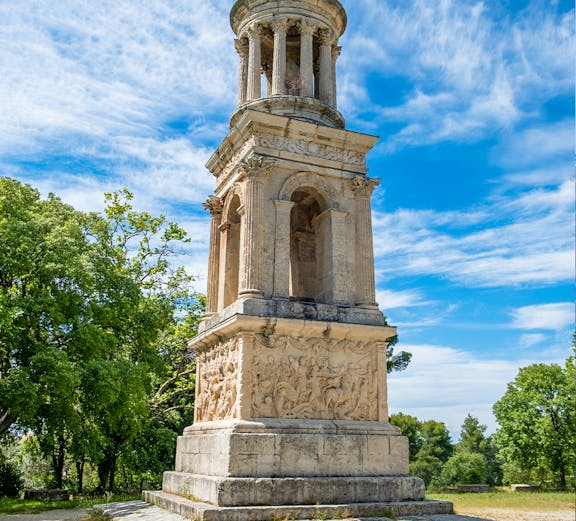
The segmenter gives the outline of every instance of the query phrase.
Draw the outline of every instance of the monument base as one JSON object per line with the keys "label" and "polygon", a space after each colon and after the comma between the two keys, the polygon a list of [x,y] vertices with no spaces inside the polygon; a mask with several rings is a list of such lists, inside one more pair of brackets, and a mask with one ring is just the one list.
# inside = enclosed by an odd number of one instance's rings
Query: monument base
{"label": "monument base", "polygon": [[273,505],[263,506],[259,505],[245,506],[221,507],[171,494],[165,492],[143,491],[144,500],[168,511],[196,521],[269,521],[275,519],[289,519],[293,520],[308,519],[335,519],[400,516],[415,515],[453,514],[453,506],[451,502],[426,500],[412,501],[398,501],[363,503],[326,504],[306,505]]}

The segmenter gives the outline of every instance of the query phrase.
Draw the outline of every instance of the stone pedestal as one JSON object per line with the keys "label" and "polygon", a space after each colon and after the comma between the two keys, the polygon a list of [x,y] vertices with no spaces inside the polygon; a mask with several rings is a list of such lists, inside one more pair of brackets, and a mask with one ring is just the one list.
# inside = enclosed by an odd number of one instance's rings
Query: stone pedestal
{"label": "stone pedestal", "polygon": [[196,352],[198,364],[195,421],[178,440],[175,472],[165,472],[162,493],[146,493],[148,500],[170,510],[203,519],[263,521],[279,515],[299,519],[310,517],[311,508],[326,508],[336,517],[351,508],[363,515],[394,504],[407,503],[414,509],[417,503],[431,508],[432,503],[424,502],[424,482],[419,478],[408,476],[408,441],[397,428],[388,422],[386,388],[386,346],[395,329],[386,326],[236,314],[206,328],[190,342]]}

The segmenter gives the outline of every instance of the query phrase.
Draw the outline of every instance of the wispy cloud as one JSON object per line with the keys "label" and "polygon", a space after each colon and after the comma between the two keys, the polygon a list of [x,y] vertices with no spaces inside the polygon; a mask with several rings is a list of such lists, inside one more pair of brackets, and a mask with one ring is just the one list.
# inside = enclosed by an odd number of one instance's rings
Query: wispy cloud
{"label": "wispy cloud", "polygon": [[[354,123],[370,129],[370,119],[401,124],[401,128],[386,139],[384,147],[390,152],[401,146],[427,144],[442,141],[466,141],[479,138],[499,127],[505,128],[538,111],[537,102],[548,96],[572,92],[573,62],[564,58],[574,54],[572,13],[559,12],[547,2],[533,2],[513,17],[503,17],[497,3],[472,0],[457,1],[445,0],[431,4],[423,0],[409,0],[401,3],[362,0],[354,3],[355,9],[351,22],[362,26],[362,31],[354,32],[347,44],[354,52],[343,56],[341,68],[346,79],[340,98],[342,105],[354,117]],[[356,102],[355,97],[371,77],[402,78],[410,85],[400,102],[377,106],[369,103],[370,111],[366,112],[365,94]]]}
{"label": "wispy cloud", "polygon": [[535,330],[539,329],[550,330],[560,330],[575,325],[575,304],[567,302],[561,302],[559,303],[554,303],[526,306],[514,310],[511,314],[513,318],[512,327],[520,329]]}
{"label": "wispy cloud", "polygon": [[[537,362],[529,360],[512,361],[501,359],[483,359],[463,350],[448,346],[415,344],[409,345],[403,344],[402,349],[413,354],[412,360],[405,372],[391,374],[388,381],[390,411],[411,414],[422,420],[431,419],[444,421],[451,432],[455,441],[463,421],[468,413],[478,417],[482,423],[488,425],[488,432],[494,432],[497,427],[492,412],[492,406],[505,393],[507,384],[515,378],[519,368]],[[548,363],[561,360],[539,360]]]}

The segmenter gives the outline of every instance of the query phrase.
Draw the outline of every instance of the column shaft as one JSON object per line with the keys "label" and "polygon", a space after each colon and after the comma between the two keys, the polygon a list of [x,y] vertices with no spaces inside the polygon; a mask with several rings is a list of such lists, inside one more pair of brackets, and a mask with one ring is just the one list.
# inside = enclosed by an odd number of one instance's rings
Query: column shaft
{"label": "column shaft", "polygon": [[313,34],[315,27],[303,19],[300,23],[301,38],[300,55],[300,95],[303,96],[313,97],[314,92],[313,87]]}
{"label": "column shaft", "polygon": [[219,198],[213,196],[208,199],[204,206],[211,214],[210,221],[210,243],[207,282],[206,309],[206,314],[211,314],[217,312],[218,308],[218,300],[220,261],[220,227],[222,215],[222,204]]}
{"label": "column shaft", "polygon": [[319,90],[319,96],[320,100],[329,105],[333,105],[332,95],[333,97],[333,86],[332,73],[333,69],[332,50],[331,42],[325,38],[323,38],[320,47],[320,54],[319,58],[320,60],[319,81],[320,85]]}
{"label": "column shaft", "polygon": [[235,46],[240,58],[239,67],[239,74],[238,97],[238,104],[240,105],[246,102],[247,90],[248,61],[248,46],[245,40],[235,40]]}
{"label": "column shaft", "polygon": [[273,25],[274,35],[273,67],[272,76],[272,95],[282,95],[286,93],[286,38],[287,22],[284,20],[280,20]]}
{"label": "column shaft", "polygon": [[341,46],[336,46],[332,48],[332,106],[337,110],[337,91],[336,70],[336,63],[341,51]]}
{"label": "column shaft", "polygon": [[255,28],[250,29],[248,35],[249,47],[247,87],[247,101],[261,98],[261,43],[259,30]]}

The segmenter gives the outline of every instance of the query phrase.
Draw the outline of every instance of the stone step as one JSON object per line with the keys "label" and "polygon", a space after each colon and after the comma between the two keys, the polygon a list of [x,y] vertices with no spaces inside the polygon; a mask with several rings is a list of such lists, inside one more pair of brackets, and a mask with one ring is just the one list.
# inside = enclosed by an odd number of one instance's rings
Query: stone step
{"label": "stone step", "polygon": [[268,521],[282,519],[301,520],[312,519],[321,520],[366,517],[384,518],[388,515],[400,516],[442,514],[452,514],[452,504],[448,502],[428,500],[418,501],[407,501],[314,505],[243,506],[237,507],[220,507],[185,498],[177,495],[160,492],[145,491],[143,495],[145,500],[168,511],[196,521]]}

